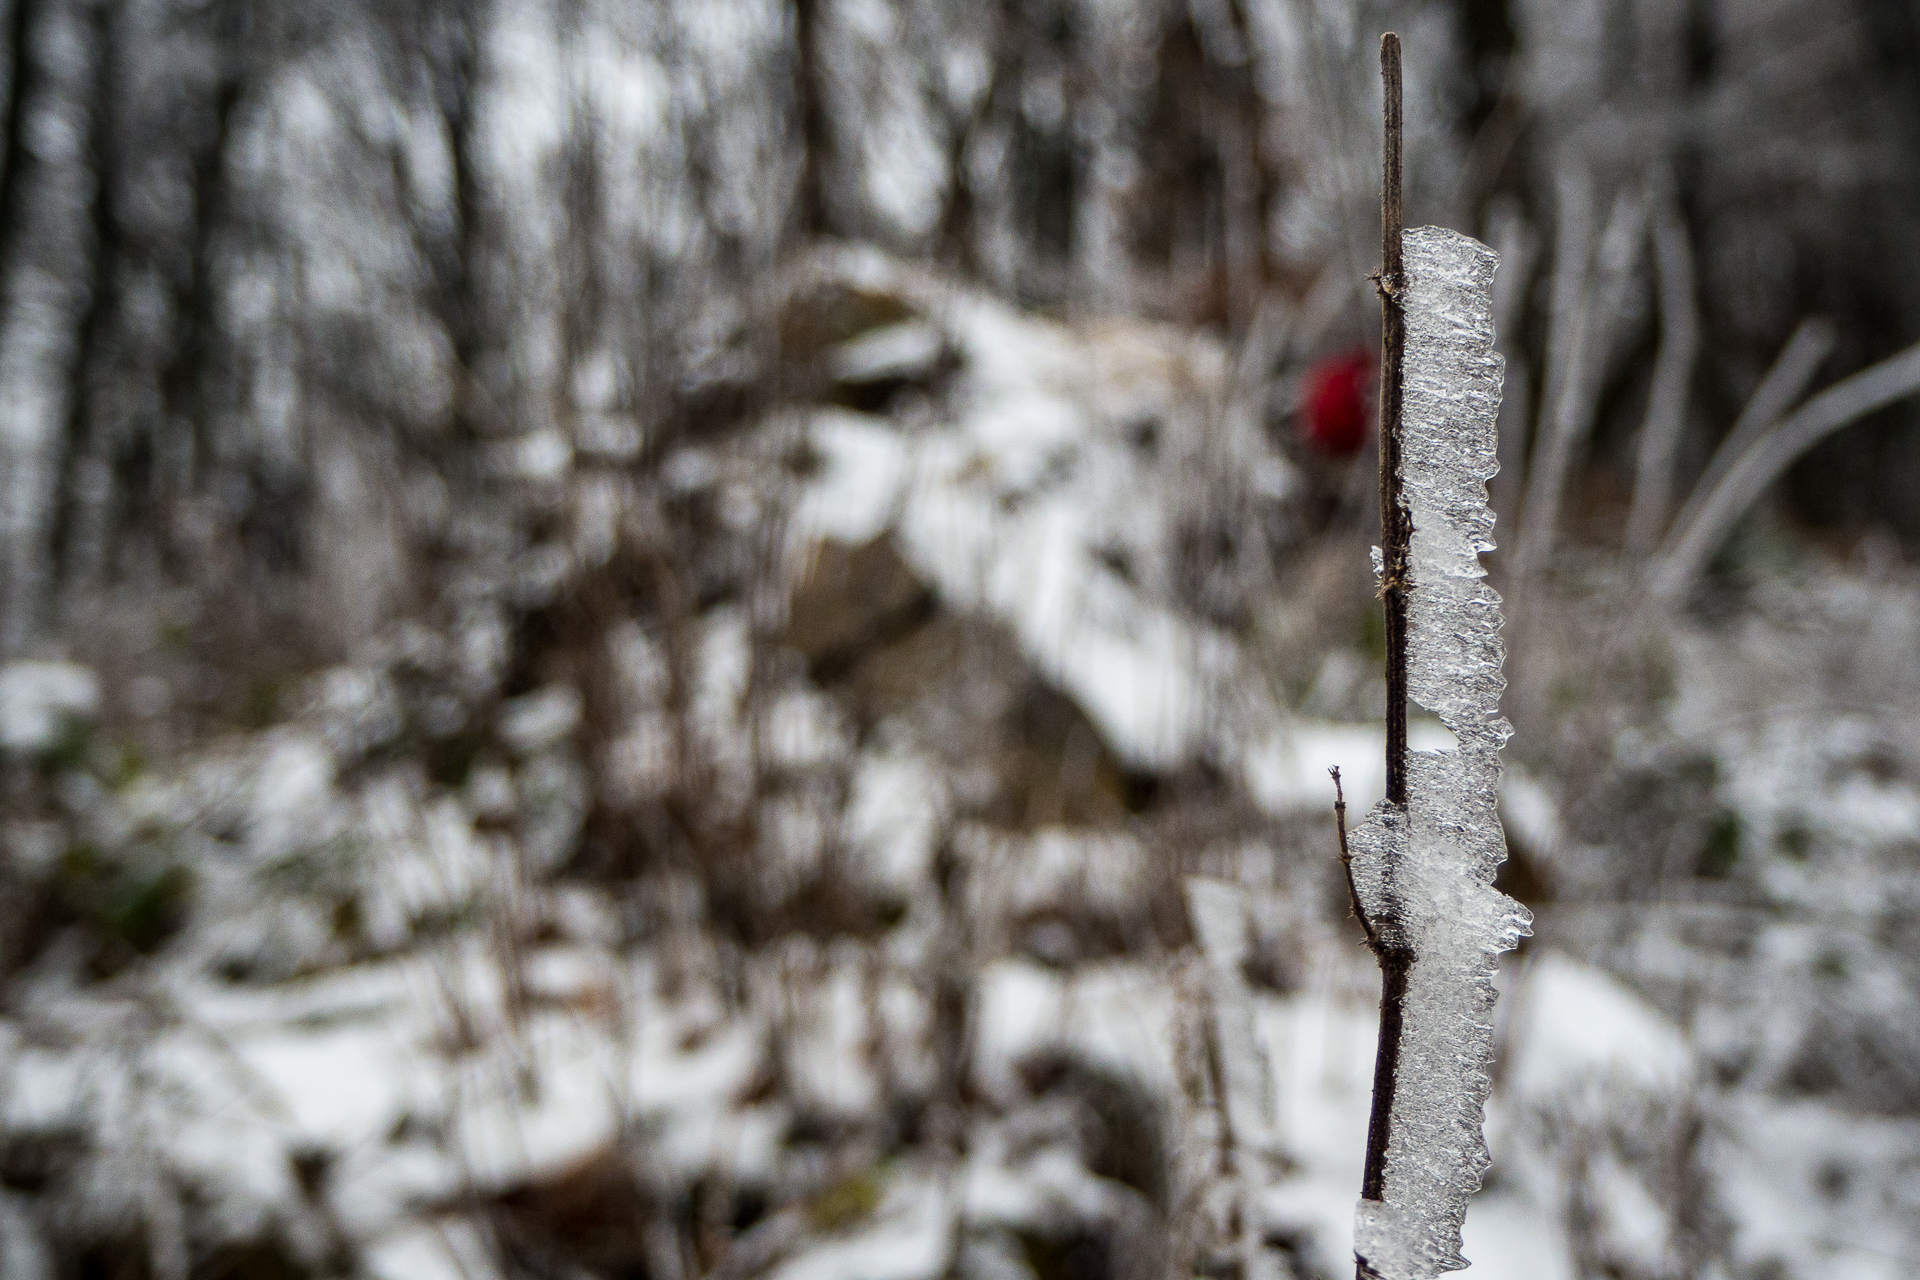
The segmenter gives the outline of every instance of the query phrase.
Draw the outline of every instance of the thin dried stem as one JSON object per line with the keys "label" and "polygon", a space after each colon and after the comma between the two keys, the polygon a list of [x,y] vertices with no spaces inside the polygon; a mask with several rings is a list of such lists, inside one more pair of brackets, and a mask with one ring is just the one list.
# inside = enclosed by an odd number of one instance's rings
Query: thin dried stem
{"label": "thin dried stem", "polygon": [[1332,766],[1329,770],[1336,792],[1334,808],[1341,861],[1349,890],[1351,910],[1363,929],[1369,948],[1377,957],[1381,951],[1379,939],[1362,905],[1353,875],[1347,835],[1346,812],[1340,769]]}
{"label": "thin dried stem", "polygon": [[1674,464],[1686,420],[1690,385],[1699,345],[1699,330],[1694,291],[1694,263],[1687,232],[1670,190],[1663,194],[1652,227],[1659,292],[1661,334],[1648,405],[1637,449],[1635,479],[1627,529],[1627,546],[1639,555],[1656,547],[1671,503]]}
{"label": "thin dried stem", "polygon": [[1515,200],[1501,199],[1490,208],[1488,218],[1489,241],[1499,255],[1500,267],[1494,286],[1495,330],[1506,364],[1505,386],[1499,417],[1499,470],[1490,490],[1493,508],[1511,523],[1515,519],[1525,477],[1530,378],[1521,336],[1535,240]]}
{"label": "thin dried stem", "polygon": [[1675,536],[1695,523],[1706,500],[1737,461],[1783,417],[1802,396],[1835,345],[1836,335],[1833,325],[1822,317],[1809,317],[1798,326],[1744,406],[1731,431],[1716,450],[1708,466],[1670,526],[1669,535]]}
{"label": "thin dried stem", "polygon": [[[1567,204],[1562,233],[1569,242],[1556,270],[1556,328],[1566,325],[1567,335],[1549,369],[1550,383],[1541,435],[1530,471],[1517,558],[1523,578],[1541,569],[1551,555],[1568,481],[1591,432],[1609,348],[1638,256],[1646,212],[1645,196],[1625,191],[1616,198],[1603,233],[1591,279],[1583,261],[1575,262],[1573,256],[1582,252],[1583,202],[1590,198],[1590,184],[1582,177],[1563,183],[1563,199]],[[1567,286],[1573,300],[1563,312],[1560,274],[1571,269],[1578,282]]]}
{"label": "thin dried stem", "polygon": [[1406,586],[1411,523],[1401,488],[1401,426],[1405,329],[1400,296],[1403,287],[1402,106],[1401,57],[1398,35],[1388,32],[1381,39],[1381,61],[1384,91],[1385,137],[1382,194],[1382,267],[1375,281],[1382,301],[1382,349],[1379,403],[1379,477],[1383,559],[1381,590],[1385,613],[1387,707],[1386,712],[1386,799],[1397,806],[1406,804],[1406,757],[1407,749]]}
{"label": "thin dried stem", "polygon": [[1701,502],[1693,522],[1675,531],[1655,568],[1651,586],[1656,598],[1671,599],[1683,592],[1759,496],[1802,455],[1825,437],[1870,413],[1920,391],[1920,345],[1915,345],[1827,389],[1778,423],[1744,450]]}
{"label": "thin dried stem", "polygon": [[[1382,267],[1377,279],[1383,314],[1380,408],[1380,503],[1382,515],[1381,591],[1386,622],[1386,801],[1404,812],[1407,801],[1407,597],[1412,522],[1404,497],[1401,452],[1405,327],[1403,306],[1402,96],[1400,40],[1389,31],[1381,41],[1385,136],[1382,193]],[[1400,949],[1383,946],[1375,928],[1360,911],[1382,969],[1382,1002],[1361,1197],[1378,1200],[1383,1197],[1391,1115],[1399,1060],[1411,956]],[[1368,1280],[1369,1267],[1357,1261],[1359,1280]]]}
{"label": "thin dried stem", "polygon": [[1557,518],[1558,492],[1549,504],[1544,479],[1553,462],[1556,419],[1554,413],[1584,349],[1590,307],[1593,228],[1593,195],[1591,178],[1582,167],[1567,164],[1556,176],[1554,246],[1550,288],[1547,346],[1539,391],[1538,419],[1527,467],[1519,521],[1520,538],[1513,543],[1515,562],[1524,569],[1537,560],[1532,545],[1542,522]]}

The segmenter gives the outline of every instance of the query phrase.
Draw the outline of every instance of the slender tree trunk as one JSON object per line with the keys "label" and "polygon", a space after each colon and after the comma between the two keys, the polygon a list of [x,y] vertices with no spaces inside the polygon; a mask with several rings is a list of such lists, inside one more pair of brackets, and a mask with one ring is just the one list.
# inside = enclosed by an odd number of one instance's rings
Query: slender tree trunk
{"label": "slender tree trunk", "polygon": [[809,239],[829,232],[831,220],[826,190],[828,176],[826,170],[831,161],[831,139],[824,93],[824,80],[820,54],[821,0],[792,0],[795,48],[795,64],[793,90],[801,150],[797,209],[801,234]]}
{"label": "slender tree trunk", "polygon": [[484,14],[481,0],[463,0],[456,6],[454,48],[443,88],[442,109],[448,133],[456,223],[453,253],[446,271],[444,313],[460,386],[456,399],[455,424],[460,439],[470,440],[479,434],[480,404],[476,371],[482,348],[478,271],[484,203],[476,151],[476,107],[479,47]]}
{"label": "slender tree trunk", "polygon": [[228,0],[213,13],[219,72],[213,89],[211,133],[192,161],[193,220],[185,276],[178,293],[177,342],[161,373],[162,430],[168,432],[178,453],[163,449],[181,469],[176,474],[159,478],[164,498],[178,501],[203,483],[218,454],[211,418],[215,403],[211,369],[220,339],[220,304],[216,267],[232,203],[227,161],[235,119],[246,90],[243,41],[248,14],[243,0]]}
{"label": "slender tree trunk", "polygon": [[101,0],[93,9],[96,57],[89,138],[94,184],[90,216],[92,271],[73,356],[68,421],[54,498],[49,595],[57,598],[95,555],[83,549],[85,539],[98,539],[98,525],[106,506],[102,492],[108,484],[99,432],[100,392],[107,380],[108,347],[124,254],[116,201],[121,157],[116,119],[120,64],[120,23],[123,11],[118,0]]}
{"label": "slender tree trunk", "polygon": [[3,142],[4,154],[0,156],[0,264],[11,263],[22,217],[22,178],[28,162],[25,141],[29,110],[40,77],[31,46],[41,15],[41,0],[10,0],[8,30],[8,79]]}

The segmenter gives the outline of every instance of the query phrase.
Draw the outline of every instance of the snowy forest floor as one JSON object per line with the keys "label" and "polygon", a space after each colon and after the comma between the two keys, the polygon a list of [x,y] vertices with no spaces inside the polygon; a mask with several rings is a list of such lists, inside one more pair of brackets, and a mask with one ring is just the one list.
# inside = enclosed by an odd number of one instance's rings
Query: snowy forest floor
{"label": "snowy forest floor", "polygon": [[[1334,858],[1331,765],[1359,810],[1383,787],[1365,474],[1307,475],[1239,401],[1234,361],[1211,340],[1165,326],[1044,320],[869,254],[823,257],[793,294],[817,333],[817,403],[647,460],[616,419],[501,451],[491,481],[548,529],[466,569],[478,583],[454,625],[395,624],[347,662],[269,667],[239,688],[204,603],[182,595],[118,599],[61,654],[0,669],[6,846],[0,1039],[0,1273],[13,1277],[747,1278],[876,1280],[1343,1275],[1366,1124],[1378,987]],[[1655,609],[1613,557],[1571,552],[1555,574],[1511,585],[1507,877],[1538,923],[1503,976],[1490,1180],[1466,1219],[1471,1277],[1905,1277],[1920,1263],[1920,845],[1920,581],[1870,543],[1842,562],[1760,519],[1731,551],[1691,613]]]}

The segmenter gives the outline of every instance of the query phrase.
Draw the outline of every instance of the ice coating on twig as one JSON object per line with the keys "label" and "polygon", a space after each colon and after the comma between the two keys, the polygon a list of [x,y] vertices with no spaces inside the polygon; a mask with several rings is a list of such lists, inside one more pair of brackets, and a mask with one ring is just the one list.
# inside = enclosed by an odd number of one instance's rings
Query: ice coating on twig
{"label": "ice coating on twig", "polygon": [[1409,965],[1389,1124],[1382,1199],[1359,1201],[1355,1253],[1382,1280],[1420,1280],[1468,1265],[1459,1250],[1465,1207],[1489,1163],[1481,1128],[1492,1052],[1493,977],[1499,954],[1514,947],[1531,925],[1527,910],[1491,887],[1506,846],[1497,810],[1500,750],[1511,731],[1499,711],[1504,653],[1500,599],[1487,583],[1478,556],[1494,546],[1485,485],[1495,472],[1502,358],[1494,351],[1491,290],[1497,254],[1471,238],[1436,227],[1405,231],[1403,489],[1412,518],[1408,664],[1410,697],[1453,731],[1458,750],[1414,753],[1409,762],[1407,814],[1381,803],[1351,838],[1356,893],[1383,946]]}

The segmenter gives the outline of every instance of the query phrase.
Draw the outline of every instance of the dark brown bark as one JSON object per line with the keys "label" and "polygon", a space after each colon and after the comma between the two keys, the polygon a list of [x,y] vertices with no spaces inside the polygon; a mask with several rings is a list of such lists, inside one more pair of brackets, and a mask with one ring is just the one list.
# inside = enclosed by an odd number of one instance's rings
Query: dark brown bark
{"label": "dark brown bark", "polygon": [[[1383,562],[1381,592],[1387,626],[1386,799],[1404,821],[1407,802],[1407,575],[1412,524],[1402,493],[1401,434],[1404,340],[1402,236],[1402,127],[1401,50],[1398,36],[1389,31],[1381,40],[1385,127],[1382,197],[1382,266],[1377,282],[1382,302],[1382,347],[1379,407],[1380,488]],[[1367,924],[1368,936],[1382,969],[1382,997],[1371,1110],[1361,1193],[1364,1199],[1383,1199],[1385,1167],[1402,1034],[1405,999],[1412,958],[1389,920]],[[1370,1270],[1363,1260],[1356,1265],[1361,1280],[1368,1280]]]}

